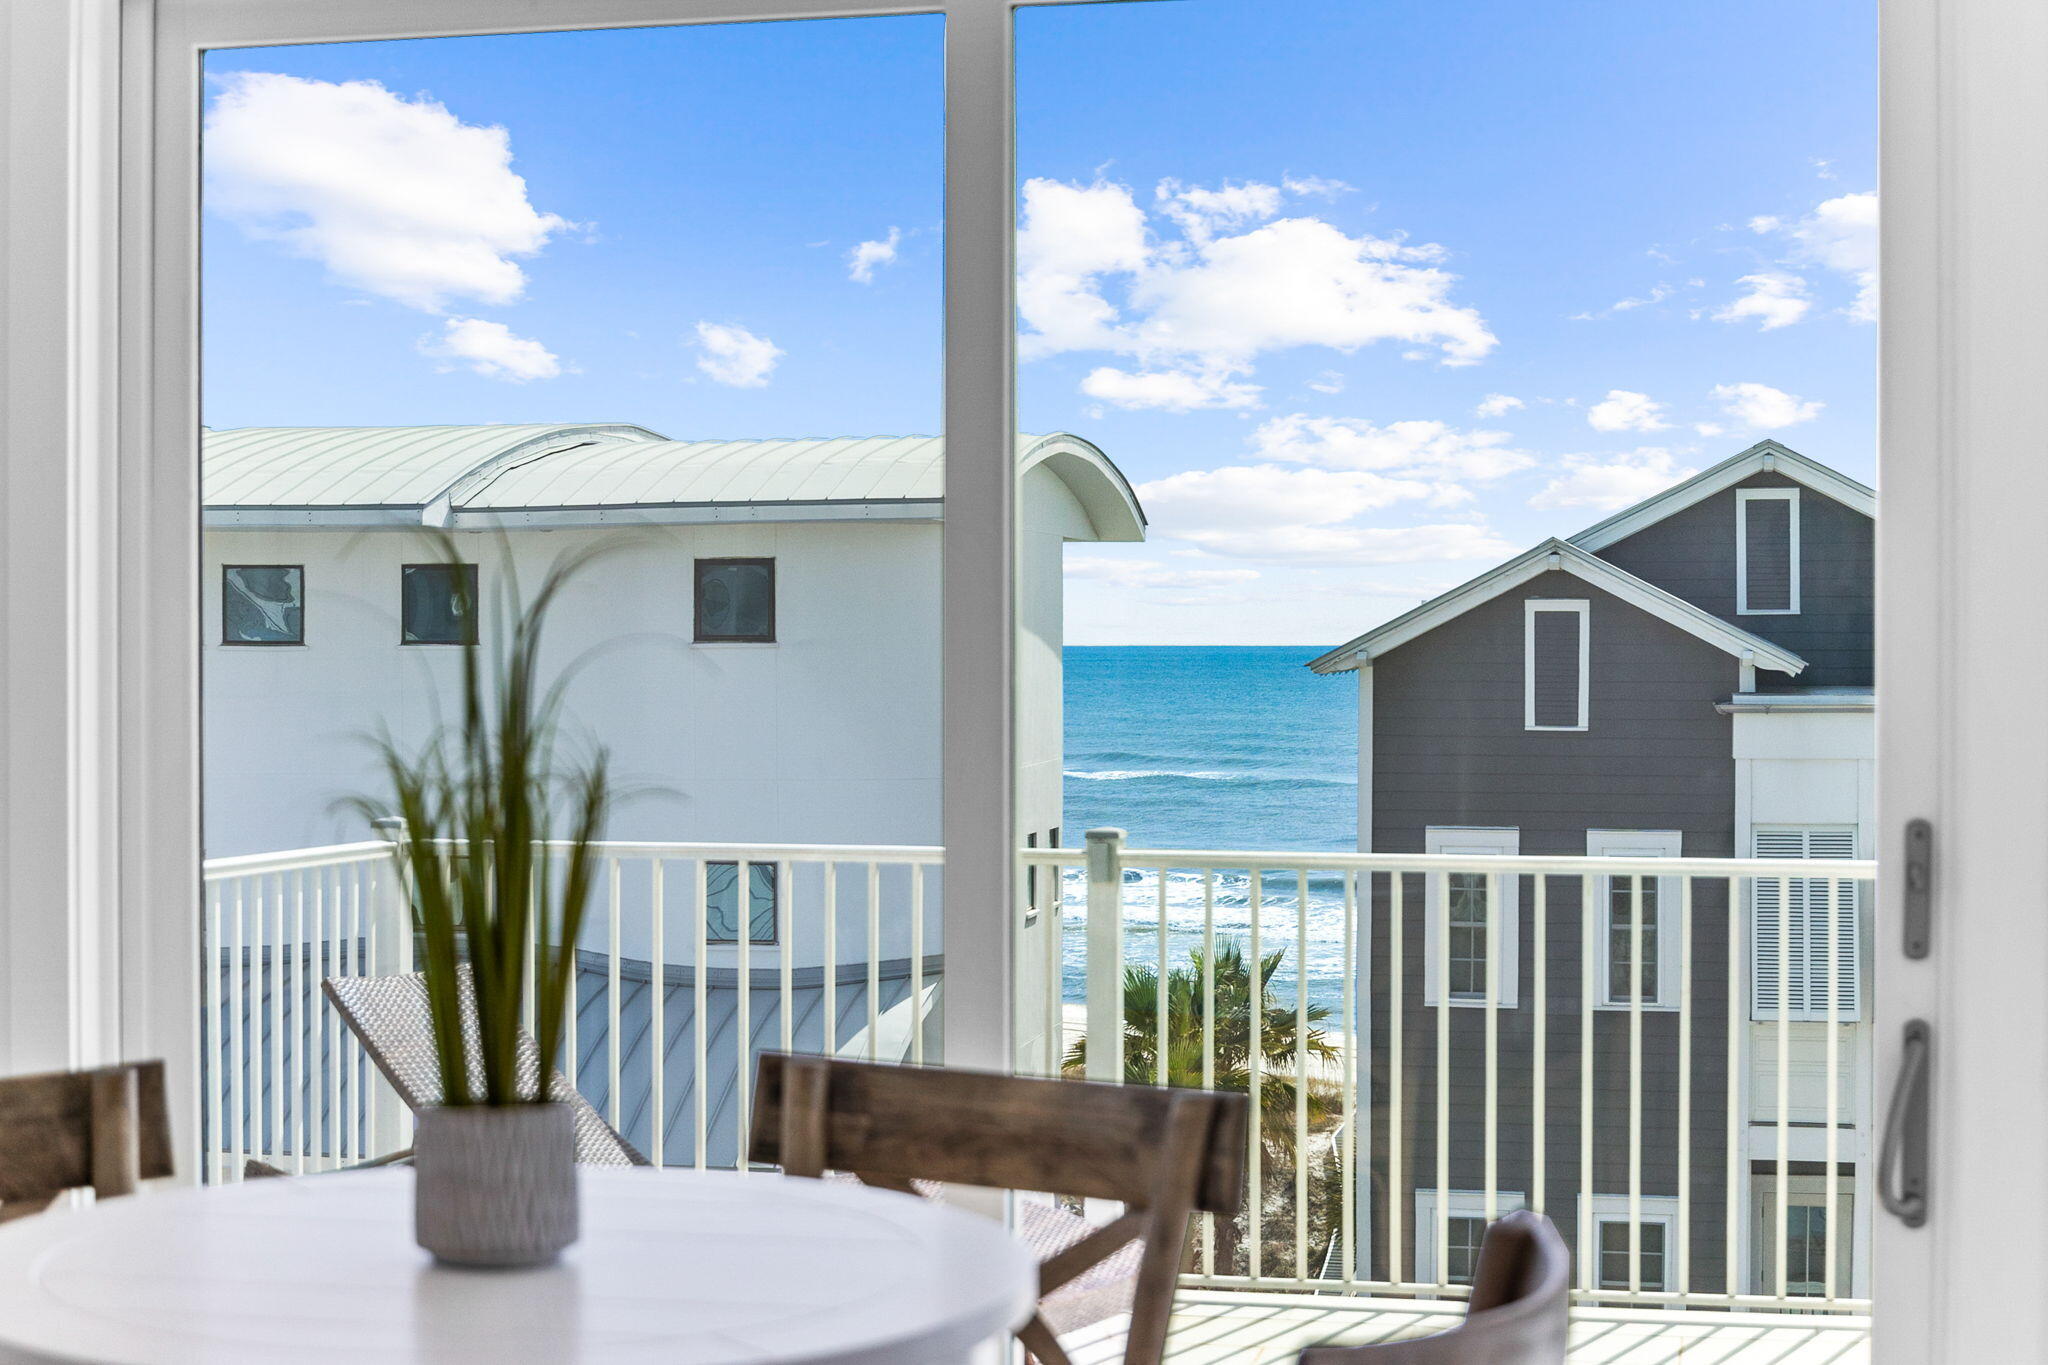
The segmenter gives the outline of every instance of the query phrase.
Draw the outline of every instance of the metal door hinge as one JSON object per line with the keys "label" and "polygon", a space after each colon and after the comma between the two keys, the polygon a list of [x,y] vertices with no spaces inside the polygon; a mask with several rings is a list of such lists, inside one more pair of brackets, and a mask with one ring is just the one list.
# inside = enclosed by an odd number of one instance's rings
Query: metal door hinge
{"label": "metal door hinge", "polygon": [[1933,892],[1933,837],[1931,823],[1923,818],[1908,822],[1905,833],[1906,848],[1904,869],[1903,946],[1904,955],[1911,960],[1925,959],[1930,953]]}

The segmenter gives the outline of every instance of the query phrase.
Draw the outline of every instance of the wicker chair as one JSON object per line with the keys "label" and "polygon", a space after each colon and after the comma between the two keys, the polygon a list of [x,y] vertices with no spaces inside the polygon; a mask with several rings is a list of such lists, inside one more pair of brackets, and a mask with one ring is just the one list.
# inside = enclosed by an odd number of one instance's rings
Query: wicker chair
{"label": "wicker chair", "polygon": [[[442,1090],[424,976],[417,973],[378,977],[325,978],[322,990],[407,1107],[416,1111],[441,1103]],[[550,1071],[550,1096],[573,1109],[577,1162],[605,1166],[648,1166],[648,1160],[618,1134],[559,1071]],[[464,990],[464,1028],[471,1045],[468,1051],[472,1085],[482,1088],[482,1063],[476,1046],[477,1024],[473,996]],[[541,1070],[538,1045],[523,1029],[520,1035],[520,1088],[531,1091]]]}
{"label": "wicker chair", "polygon": [[1570,1257],[1554,1226],[1540,1214],[1521,1209],[1489,1225],[1483,1240],[1465,1321],[1451,1331],[1408,1341],[1350,1347],[1315,1347],[1301,1352],[1297,1365],[1562,1365],[1566,1357]]}

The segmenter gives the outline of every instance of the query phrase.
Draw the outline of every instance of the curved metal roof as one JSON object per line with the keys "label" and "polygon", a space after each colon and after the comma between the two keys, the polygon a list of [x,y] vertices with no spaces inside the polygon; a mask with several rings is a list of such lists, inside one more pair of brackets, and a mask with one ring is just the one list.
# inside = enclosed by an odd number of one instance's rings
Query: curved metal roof
{"label": "curved metal roof", "polygon": [[250,428],[205,432],[203,441],[202,500],[207,507],[377,508],[423,507],[445,494],[455,483],[503,460],[592,443],[661,440],[655,432],[624,424],[531,424],[521,425],[307,428]]}
{"label": "curved metal roof", "polygon": [[[944,441],[932,436],[671,441],[637,426],[612,424],[389,428],[256,428],[205,433],[203,493],[209,524],[222,527],[417,524],[452,526],[563,526],[621,521],[800,520],[832,518],[937,519],[944,503]],[[1081,503],[1098,541],[1142,541],[1146,520],[1129,483],[1102,451],[1080,437],[1059,433],[1017,438],[1019,473],[1044,464]]]}
{"label": "curved metal roof", "polygon": [[614,506],[664,506],[723,503],[937,500],[943,495],[943,442],[935,437],[903,437],[638,442],[561,454],[542,454],[502,465],[487,478],[466,483],[453,499],[456,508],[501,510]]}

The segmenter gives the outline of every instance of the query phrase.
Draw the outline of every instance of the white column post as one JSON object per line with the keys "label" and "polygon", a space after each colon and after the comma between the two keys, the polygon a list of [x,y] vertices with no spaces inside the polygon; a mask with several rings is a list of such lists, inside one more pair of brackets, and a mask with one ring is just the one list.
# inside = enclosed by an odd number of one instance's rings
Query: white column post
{"label": "white column post", "polygon": [[1116,1082],[1123,1081],[1123,1045],[1122,852],[1126,831],[1110,826],[1086,831],[1087,921],[1087,1026],[1086,1071],[1089,1080]]}

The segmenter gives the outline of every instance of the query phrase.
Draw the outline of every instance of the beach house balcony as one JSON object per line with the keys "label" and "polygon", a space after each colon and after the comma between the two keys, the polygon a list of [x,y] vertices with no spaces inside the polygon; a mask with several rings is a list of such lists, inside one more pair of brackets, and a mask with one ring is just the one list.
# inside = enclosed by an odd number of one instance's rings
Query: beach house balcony
{"label": "beach house balcony", "polygon": [[[1513,1206],[1544,1210],[1575,1248],[1574,1360],[1861,1361],[1868,1358],[1872,1112],[1863,990],[1873,864],[1842,859],[1610,858],[1153,850],[1097,829],[1082,847],[1020,849],[1020,1068],[1116,1082],[1203,1085],[1247,1091],[1255,1109],[1246,1207],[1236,1220],[1204,1218],[1191,1240],[1176,1316],[1173,1360],[1287,1360],[1308,1343],[1381,1341],[1441,1329],[1458,1312],[1479,1228]],[[738,1163],[756,1057],[773,1049],[920,1063],[943,1057],[943,850],[927,847],[610,843],[581,939],[579,992],[560,1067],[631,1144],[666,1165],[728,1168]],[[205,867],[203,1178],[233,1182],[251,1157],[295,1173],[345,1166],[408,1146],[411,1119],[319,993],[322,978],[409,971],[412,947],[390,844],[368,842],[210,860]],[[1076,1361],[1118,1358],[1114,1321],[1075,1342]]]}

